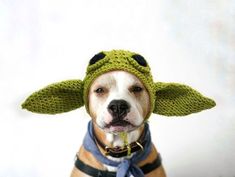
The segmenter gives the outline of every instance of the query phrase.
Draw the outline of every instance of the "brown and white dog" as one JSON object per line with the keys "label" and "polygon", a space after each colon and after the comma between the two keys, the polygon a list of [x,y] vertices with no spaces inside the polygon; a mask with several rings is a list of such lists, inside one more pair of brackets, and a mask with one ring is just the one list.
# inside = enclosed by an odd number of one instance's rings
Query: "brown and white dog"
{"label": "brown and white dog", "polygon": [[144,58],[140,55],[132,52],[121,50],[113,50],[108,52],[101,52],[97,54],[91,59],[87,68],[86,76],[83,81],[78,79],[72,80],[68,80],[52,84],[30,95],[22,105],[22,108],[26,109],[32,112],[48,114],[55,114],[67,112],[81,107],[85,105],[87,111],[90,115],[92,119],[88,126],[88,130],[83,142],[82,146],[77,154],[77,158],[71,177],[91,176],[124,177],[125,175],[155,177],[165,177],[166,175],[162,166],[160,155],[152,143],[148,125],[146,122],[151,113],[167,116],[184,116],[214,107],[216,104],[213,100],[204,96],[199,92],[184,84],[174,83],[154,82],[150,71],[150,67]]}
{"label": "brown and white dog", "polygon": [[108,52],[101,52],[97,54],[91,59],[87,68],[86,76],[83,81],[78,79],[72,80],[68,80],[52,84],[30,95],[22,105],[22,108],[26,109],[32,112],[47,114],[55,114],[67,112],[85,106],[92,119],[88,125],[88,130],[83,142],[82,146],[77,154],[77,158],[71,177],[93,176],[100,177],[119,177],[130,176],[165,177],[166,175],[161,164],[161,158],[155,147],[152,143],[148,124],[146,122],[151,113],[167,116],[184,116],[214,107],[216,104],[213,100],[204,96],[199,92],[184,84],[174,83],[154,82],[150,71],[150,67],[144,58],[140,55],[132,52],[121,50],[113,50]]}
{"label": "brown and white dog", "polygon": [[[145,118],[149,111],[149,96],[147,91],[143,84],[136,76],[124,71],[112,71],[103,74],[96,78],[92,84],[89,91],[89,109],[92,119],[94,127],[94,132],[98,140],[108,147],[123,147],[125,141],[117,134],[120,132],[127,132],[127,140],[129,144],[137,141],[140,137],[144,130],[144,126]],[[82,146],[77,154],[78,158],[84,163],[94,168],[102,170],[114,171],[118,168],[103,164]],[[158,152],[153,144],[151,151],[147,158],[136,165],[143,166],[154,161],[158,157]],[[165,177],[166,175],[163,167],[161,166],[145,175],[147,177]],[[74,168],[70,177],[87,177],[89,176],[75,167]],[[122,161],[126,157],[115,158],[107,155],[108,158],[118,162]],[[105,151],[98,145],[97,145],[101,152],[105,155]],[[119,114],[118,119],[116,114]]]}

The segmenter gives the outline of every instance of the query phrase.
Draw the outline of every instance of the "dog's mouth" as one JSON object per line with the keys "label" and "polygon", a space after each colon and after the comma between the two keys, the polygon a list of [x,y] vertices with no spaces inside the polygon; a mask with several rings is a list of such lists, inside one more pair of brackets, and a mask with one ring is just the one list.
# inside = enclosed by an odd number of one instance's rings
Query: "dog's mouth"
{"label": "dog's mouth", "polygon": [[129,122],[125,120],[116,120],[118,121],[113,121],[106,125],[104,126],[106,127],[104,127],[106,131],[111,132],[124,132],[122,131],[128,132],[133,130],[134,128],[135,130],[135,126]]}
{"label": "dog's mouth", "polygon": [[125,120],[120,120],[116,121],[113,121],[105,126],[106,128],[110,128],[112,126],[121,126],[125,127],[123,126],[133,125],[131,123]]}

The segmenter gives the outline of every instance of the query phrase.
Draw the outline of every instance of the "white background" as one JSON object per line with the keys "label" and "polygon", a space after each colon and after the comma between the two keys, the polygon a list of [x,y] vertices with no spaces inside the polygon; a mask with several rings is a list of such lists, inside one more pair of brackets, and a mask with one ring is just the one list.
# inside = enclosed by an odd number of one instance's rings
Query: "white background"
{"label": "white background", "polygon": [[34,114],[21,109],[20,105],[31,93],[51,83],[68,79],[83,79],[86,67],[90,58],[101,50],[122,49],[134,51],[143,55],[151,66],[155,81],[174,82],[186,83],[217,102],[217,106],[213,109],[189,116],[180,118],[169,118],[153,114],[150,120],[152,138],[163,158],[163,163],[169,177],[235,177],[235,171],[235,30],[235,2],[231,0],[199,0],[195,1],[191,0],[144,0],[55,0],[0,0],[0,161],[0,177],[64,177],[69,176],[74,163],[73,158],[81,144],[89,118],[84,108],[67,113],[53,116]]}

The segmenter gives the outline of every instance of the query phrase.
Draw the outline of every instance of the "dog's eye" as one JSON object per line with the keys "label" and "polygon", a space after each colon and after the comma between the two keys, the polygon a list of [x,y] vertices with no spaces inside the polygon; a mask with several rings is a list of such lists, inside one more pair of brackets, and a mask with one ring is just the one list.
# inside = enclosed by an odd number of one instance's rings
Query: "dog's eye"
{"label": "dog's eye", "polygon": [[142,91],[143,89],[143,88],[138,86],[134,86],[129,90],[134,93],[138,93]]}
{"label": "dog's eye", "polygon": [[104,91],[104,88],[99,88],[94,91],[98,94],[104,93],[105,89]]}
{"label": "dog's eye", "polygon": [[143,59],[145,58],[140,55],[136,54],[131,57],[140,65],[146,67],[147,65],[147,63],[145,59]]}
{"label": "dog's eye", "polygon": [[97,54],[90,60],[89,65],[93,65],[94,64],[105,57],[105,54],[102,52],[101,52]]}

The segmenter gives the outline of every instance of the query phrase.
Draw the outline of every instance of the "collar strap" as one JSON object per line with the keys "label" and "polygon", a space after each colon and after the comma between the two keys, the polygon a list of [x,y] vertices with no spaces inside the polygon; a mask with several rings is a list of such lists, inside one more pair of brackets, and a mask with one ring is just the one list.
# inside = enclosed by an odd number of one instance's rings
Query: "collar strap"
{"label": "collar strap", "polygon": [[107,156],[111,156],[117,158],[124,157],[130,155],[130,154],[138,151],[141,150],[143,151],[146,143],[146,140],[144,140],[145,134],[145,130],[144,130],[140,137],[138,141],[132,143],[124,146],[125,147],[112,147],[114,148],[109,147],[104,144],[96,137],[95,132],[94,135],[95,140],[101,148],[105,151],[105,155]]}
{"label": "collar strap", "polygon": [[[75,167],[81,171],[87,174],[88,175],[95,177],[116,177],[116,172],[113,172],[101,170],[95,168],[88,165],[83,162],[77,157],[75,164]],[[145,164],[145,165],[140,167],[144,174],[147,174],[161,166],[161,164],[162,160],[160,155],[159,153],[157,157],[154,161],[150,163]]]}

